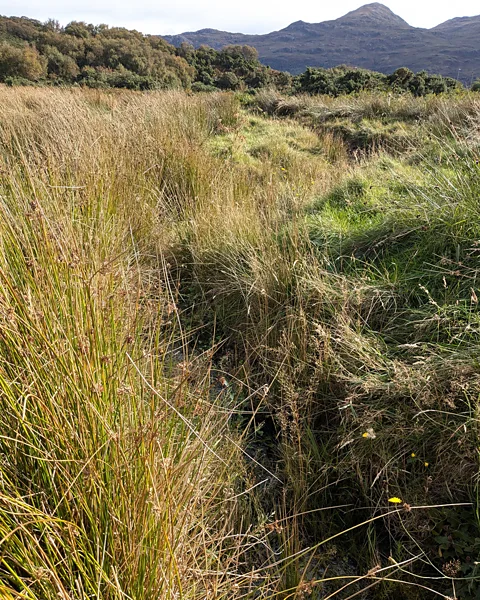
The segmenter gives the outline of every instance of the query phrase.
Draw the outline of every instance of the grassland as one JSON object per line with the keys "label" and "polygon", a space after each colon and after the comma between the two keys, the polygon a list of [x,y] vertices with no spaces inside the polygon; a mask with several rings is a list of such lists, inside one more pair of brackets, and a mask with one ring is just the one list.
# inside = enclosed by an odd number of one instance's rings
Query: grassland
{"label": "grassland", "polygon": [[474,94],[432,98],[377,96],[285,99],[270,91],[248,98],[231,94],[143,93],[1,88],[0,105],[0,598],[7,600],[141,600],[393,598],[477,598],[480,539],[478,504],[480,297],[480,97]]}

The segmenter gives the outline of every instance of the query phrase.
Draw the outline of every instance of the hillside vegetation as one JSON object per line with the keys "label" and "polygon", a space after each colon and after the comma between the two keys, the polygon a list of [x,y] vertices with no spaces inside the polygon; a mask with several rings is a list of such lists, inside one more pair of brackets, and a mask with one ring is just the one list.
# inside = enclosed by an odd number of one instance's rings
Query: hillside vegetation
{"label": "hillside vegetation", "polygon": [[147,92],[1,87],[0,104],[0,596],[6,600],[134,600],[418,598],[477,599],[480,553],[478,506],[480,297],[480,99],[473,93],[416,98],[411,95],[375,94],[285,97],[270,89],[253,96],[228,92],[192,95],[182,91]]}
{"label": "hillside vegetation", "polygon": [[10,84],[77,85],[94,88],[105,88],[114,87],[141,90],[176,88],[190,89],[193,84],[222,89],[235,89],[240,86],[255,88],[291,79],[262,65],[255,49],[247,46],[236,46],[219,51],[206,48],[196,51],[191,47],[176,49],[159,36],[145,35],[135,30],[76,22],[72,22],[64,27],[54,20],[42,22],[24,17],[0,17],[0,81]]}
{"label": "hillside vegetation", "polygon": [[[0,17],[0,82],[10,85],[63,86],[79,86],[99,89],[122,88],[137,90],[184,89],[193,91],[246,90],[253,95],[260,89],[273,87],[284,93],[326,94],[335,96],[363,91],[380,91],[409,92],[417,96],[463,89],[462,84],[453,78],[429,74],[425,71],[415,72],[403,67],[388,75],[364,69],[342,65],[330,69],[310,68],[296,78],[261,64],[257,50],[249,45],[230,45],[218,50],[205,46],[196,48],[186,42],[175,48],[159,36],[145,35],[135,30],[73,22],[64,27],[52,19],[44,23],[24,17]],[[480,87],[477,82],[472,89]]]}

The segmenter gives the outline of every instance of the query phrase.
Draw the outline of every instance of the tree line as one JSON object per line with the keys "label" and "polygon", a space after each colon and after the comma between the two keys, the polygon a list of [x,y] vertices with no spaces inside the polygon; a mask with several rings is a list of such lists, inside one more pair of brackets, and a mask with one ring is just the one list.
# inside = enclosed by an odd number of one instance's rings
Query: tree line
{"label": "tree line", "polygon": [[178,88],[203,90],[216,89],[253,89],[277,83],[281,86],[282,77],[289,82],[289,77],[260,64],[256,49],[246,46],[235,46],[216,51],[210,48],[195,49],[186,45],[176,48],[159,36],[142,34],[138,31],[104,25],[96,26],[82,22],[72,22],[63,28],[55,19],[44,23],[24,17],[0,17],[0,82],[11,84],[45,83],[52,84],[76,84],[99,88],[120,87],[140,90]]}
{"label": "tree line", "polygon": [[[138,31],[74,21],[63,27],[55,19],[44,22],[24,17],[0,17],[0,82],[11,85],[20,84],[81,85],[96,88],[116,87],[143,90],[181,88],[197,91],[212,91],[217,89],[254,91],[259,88],[274,87],[285,93],[325,94],[334,96],[368,90],[410,92],[417,96],[442,93],[463,87],[461,83],[452,78],[429,74],[424,71],[415,73],[406,68],[398,69],[391,76],[367,70],[342,66],[331,69],[309,68],[301,75],[295,76],[272,69],[260,63],[257,51],[249,46],[228,46],[218,51],[206,46],[196,49],[187,43],[175,48],[159,36],[142,34]],[[480,90],[480,82],[476,82],[471,89]]]}

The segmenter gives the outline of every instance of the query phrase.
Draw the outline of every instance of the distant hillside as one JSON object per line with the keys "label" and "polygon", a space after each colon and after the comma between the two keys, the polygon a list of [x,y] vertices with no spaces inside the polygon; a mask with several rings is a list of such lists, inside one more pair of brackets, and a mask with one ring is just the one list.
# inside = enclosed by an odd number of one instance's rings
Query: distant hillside
{"label": "distant hillside", "polygon": [[467,83],[480,76],[480,16],[452,19],[432,29],[414,28],[382,4],[374,3],[364,6],[338,19],[314,24],[298,21],[279,31],[263,35],[248,35],[208,29],[171,36],[162,36],[175,47],[186,41],[196,47],[207,45],[217,49],[232,44],[249,44],[257,49],[261,61],[275,69],[288,71],[296,75],[309,67],[332,67],[343,63],[389,74],[403,65],[415,71],[425,70],[460,79]]}

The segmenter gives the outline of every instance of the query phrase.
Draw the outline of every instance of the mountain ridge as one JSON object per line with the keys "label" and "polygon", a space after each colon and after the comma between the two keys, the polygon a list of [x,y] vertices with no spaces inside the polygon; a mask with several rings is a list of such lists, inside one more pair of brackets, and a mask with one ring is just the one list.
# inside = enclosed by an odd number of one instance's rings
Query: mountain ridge
{"label": "mountain ridge", "polygon": [[186,42],[196,47],[207,45],[217,49],[233,44],[251,45],[257,49],[261,61],[273,68],[297,74],[309,67],[331,67],[344,64],[390,73],[396,69],[405,66],[415,71],[426,70],[452,77],[460,77],[466,83],[480,75],[480,16],[468,17],[456,17],[429,29],[414,27],[381,3],[369,3],[337,19],[315,23],[309,23],[299,20],[279,30],[265,34],[244,34],[208,29],[161,37],[177,47]]}

